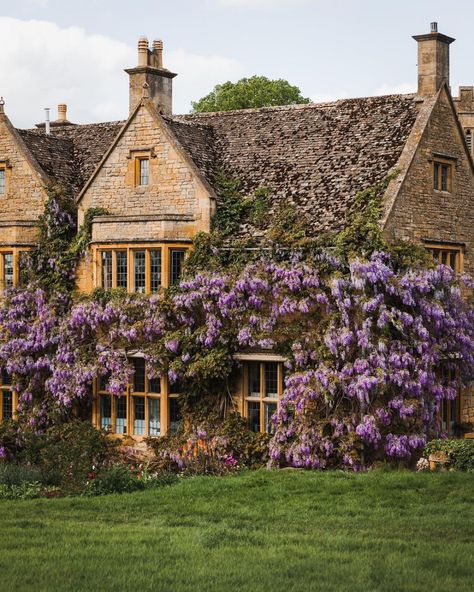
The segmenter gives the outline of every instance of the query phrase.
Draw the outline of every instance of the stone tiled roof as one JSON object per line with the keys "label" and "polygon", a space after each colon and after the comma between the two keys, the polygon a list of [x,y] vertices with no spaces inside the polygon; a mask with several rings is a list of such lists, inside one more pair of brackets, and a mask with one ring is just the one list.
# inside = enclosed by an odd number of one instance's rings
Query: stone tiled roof
{"label": "stone tiled roof", "polygon": [[[165,118],[166,123],[211,186],[215,186],[215,174],[220,170],[240,180],[242,191],[250,196],[259,186],[270,189],[272,211],[281,203],[292,203],[310,219],[315,233],[342,228],[346,212],[357,192],[382,179],[396,164],[412,128],[420,106],[412,94],[390,96],[343,100],[330,103],[268,108],[218,113],[194,114]],[[113,122],[85,125],[70,125],[52,128],[50,137],[39,130],[18,130],[35,158],[48,175],[60,182],[68,184],[78,194],[119,132],[124,122]],[[242,228],[241,234],[258,234],[258,230],[247,225]]]}
{"label": "stone tiled roof", "polygon": [[72,189],[74,194],[78,194],[99,163],[121,128],[124,122],[108,122],[104,123],[81,125],[70,125],[62,127],[51,127],[51,135],[46,135],[43,130],[17,130],[28,148],[41,167],[51,179]]}
{"label": "stone tiled roof", "polygon": [[[310,219],[314,232],[339,229],[343,225],[346,211],[358,191],[371,186],[386,175],[396,164],[417,116],[419,106],[412,95],[390,95],[390,96],[343,100],[331,103],[227,112],[181,116],[178,120],[198,126],[205,124],[212,128],[214,147],[214,167],[219,167],[240,180],[245,193],[250,194],[259,187],[270,188],[273,210],[280,202],[293,203]],[[189,140],[186,147],[198,160],[201,147]],[[257,233],[256,229],[246,226],[241,232]],[[209,167],[203,173],[209,176]]]}

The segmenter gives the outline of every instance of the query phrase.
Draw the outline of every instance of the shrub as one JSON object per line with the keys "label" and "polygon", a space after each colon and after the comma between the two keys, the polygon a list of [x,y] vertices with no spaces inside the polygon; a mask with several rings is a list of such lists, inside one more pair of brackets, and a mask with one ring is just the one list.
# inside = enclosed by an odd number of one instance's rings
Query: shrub
{"label": "shrub", "polygon": [[115,493],[124,493],[131,492],[145,488],[145,482],[133,475],[132,471],[128,468],[122,465],[116,465],[104,469],[90,482],[86,491],[86,495],[103,495]]}
{"label": "shrub", "polygon": [[35,466],[9,463],[7,464],[0,465],[0,484],[8,487],[21,485],[23,483],[36,483],[45,484],[49,481],[40,466]]}
{"label": "shrub", "polygon": [[431,440],[425,447],[425,454],[428,455],[434,454],[440,452],[444,452],[447,457],[447,465],[451,468],[462,471],[474,471],[474,440],[465,439],[463,440],[458,440],[438,439],[436,440]]}
{"label": "shrub", "polygon": [[19,484],[6,485],[1,483],[0,488],[0,499],[12,499],[16,500],[23,499],[21,500],[37,498],[41,496],[44,487],[38,482],[28,482],[24,481]]}

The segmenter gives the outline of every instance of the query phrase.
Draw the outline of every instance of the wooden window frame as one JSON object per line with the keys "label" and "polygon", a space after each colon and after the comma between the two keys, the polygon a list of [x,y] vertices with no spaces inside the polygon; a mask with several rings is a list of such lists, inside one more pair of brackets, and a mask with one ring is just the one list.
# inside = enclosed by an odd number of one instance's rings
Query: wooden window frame
{"label": "wooden window frame", "polygon": [[3,374],[4,373],[0,372],[0,422],[5,420],[3,413],[4,401],[4,397],[5,393],[11,394],[12,404],[12,417],[7,419],[16,419],[17,415],[17,411],[18,403],[17,393],[12,388],[11,384],[4,384],[3,378]]}
{"label": "wooden window frame", "polygon": [[[454,162],[445,158],[436,157],[433,158],[432,171],[433,187],[435,192],[453,194]],[[446,189],[442,189],[442,168],[447,166],[447,185]],[[437,175],[435,170],[439,167]],[[437,177],[437,183],[435,180]]]}
{"label": "wooden window frame", "polygon": [[454,269],[456,273],[462,273],[464,269],[464,246],[459,244],[442,243],[430,242],[425,242],[424,247],[434,255],[436,251],[438,255],[438,263],[442,263],[443,253],[451,254],[455,254],[455,267]]}
{"label": "wooden window frame", "polygon": [[5,276],[4,255],[9,254],[13,255],[13,287],[17,287],[19,285],[20,277],[20,258],[22,253],[26,253],[30,250],[29,248],[9,247],[0,247],[0,292],[4,291],[9,288],[5,286]]}
{"label": "wooden window frame", "polygon": [[[451,370],[448,372],[454,372],[454,376],[456,383],[456,398],[452,400],[442,399],[438,415],[439,426],[442,431],[446,433],[448,437],[459,437],[459,430],[461,422],[461,386],[459,378],[459,374],[457,370]],[[453,402],[454,404],[454,411],[455,417],[453,418],[452,412]]]}
{"label": "wooden window frame", "polygon": [[[94,391],[92,415],[93,419],[93,424],[96,428],[101,429],[101,397],[106,396],[110,396],[111,400],[111,428],[108,432],[117,437],[130,437],[138,441],[142,440],[149,437],[160,437],[166,435],[170,429],[169,404],[170,399],[177,399],[180,393],[173,393],[166,376],[160,376],[160,393],[155,393],[150,390],[150,383],[145,364],[145,390],[141,392],[134,390],[133,377],[131,382],[122,396],[126,398],[126,429],[125,433],[117,433],[115,430],[117,415],[117,400],[118,396],[114,395],[100,388],[100,379],[94,380]],[[145,399],[145,430],[143,435],[134,433],[134,398],[141,397]],[[149,435],[150,428],[149,402],[151,399],[160,401],[160,434]],[[131,356],[132,359],[140,356]]]}
{"label": "wooden window frame", "polygon": [[[265,409],[268,404],[276,404],[278,410],[280,406],[280,402],[283,391],[283,363],[279,361],[268,360],[264,361],[255,359],[257,360],[248,360],[243,364],[241,376],[242,382],[242,415],[247,419],[249,418],[248,411],[248,402],[259,403],[260,407],[260,433],[266,432],[265,419]],[[265,369],[268,364],[277,364],[277,397],[267,397],[265,393],[266,389],[266,382]],[[250,364],[259,364],[260,391],[258,396],[251,396],[249,390],[249,374]]]}
{"label": "wooden window frame", "polygon": [[[150,156],[151,156],[150,152],[145,152],[143,153],[136,153],[134,156],[134,181],[135,187],[148,187],[151,183],[151,177]],[[141,167],[143,161],[148,161],[148,170],[147,183],[142,183]]]}
{"label": "wooden window frame", "polygon": [[117,252],[126,252],[127,268],[127,293],[135,293],[135,270],[134,266],[135,258],[135,252],[140,251],[145,251],[145,294],[157,293],[159,290],[152,291],[151,272],[151,251],[160,251],[161,261],[161,288],[166,288],[170,287],[171,271],[170,265],[171,261],[171,252],[179,250],[184,252],[185,259],[189,253],[191,246],[184,246],[180,243],[139,243],[133,244],[115,243],[117,244],[97,245],[93,246],[93,258],[96,268],[94,283],[95,287],[102,287],[102,276],[103,272],[102,263],[102,253],[107,251],[112,253],[112,285],[111,290],[117,288]]}

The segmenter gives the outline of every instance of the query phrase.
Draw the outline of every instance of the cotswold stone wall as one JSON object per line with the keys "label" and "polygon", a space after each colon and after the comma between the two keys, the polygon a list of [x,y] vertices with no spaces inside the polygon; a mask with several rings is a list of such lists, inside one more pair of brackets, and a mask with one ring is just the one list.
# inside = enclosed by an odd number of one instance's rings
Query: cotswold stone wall
{"label": "cotswold stone wall", "polygon": [[[146,107],[142,106],[117,144],[83,197],[80,206],[80,218],[87,209],[93,207],[101,207],[107,209],[110,215],[124,218],[133,217],[133,224],[126,226],[120,223],[106,223],[101,227],[100,222],[94,223],[94,240],[114,240],[118,239],[117,232],[124,235],[119,238],[142,240],[169,238],[190,238],[199,231],[210,229],[211,201],[209,194],[180,150],[176,147],[159,121],[153,117]],[[150,150],[150,180],[147,186],[135,186],[135,157],[141,153],[145,154]],[[158,220],[140,225],[140,219],[151,216],[167,218],[166,224]],[[186,225],[180,221],[184,216],[187,220]],[[173,225],[173,217],[176,217],[176,226]]]}
{"label": "cotswold stone wall", "polygon": [[31,244],[35,242],[37,235],[37,230],[34,225],[43,211],[46,194],[44,183],[40,175],[26,158],[12,134],[4,116],[0,115],[0,163],[6,166],[6,193],[0,196],[0,243],[4,245]]}
{"label": "cotswold stone wall", "polygon": [[[457,125],[455,116],[447,95],[442,93],[432,112],[422,136],[413,135],[409,139],[406,149],[413,149],[415,154],[386,223],[385,232],[389,239],[409,239],[421,242],[457,243],[464,246],[464,270],[474,276],[474,178],[469,157],[466,151],[461,132]],[[452,192],[442,192],[434,190],[433,175],[433,160],[438,156],[452,163],[453,178]]]}

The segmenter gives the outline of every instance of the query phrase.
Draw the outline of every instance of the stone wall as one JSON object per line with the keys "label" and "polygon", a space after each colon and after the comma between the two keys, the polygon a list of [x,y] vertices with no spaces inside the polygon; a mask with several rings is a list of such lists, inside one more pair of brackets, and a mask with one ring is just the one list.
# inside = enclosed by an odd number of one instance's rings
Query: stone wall
{"label": "stone wall", "polygon": [[[142,105],[82,198],[80,205],[79,222],[88,208],[95,207],[105,208],[112,216],[133,217],[133,223],[126,227],[123,222],[112,223],[94,223],[94,240],[117,240],[116,232],[124,234],[123,239],[132,238],[139,240],[159,240],[165,238],[190,238],[199,231],[209,230],[211,214],[211,200],[208,191],[201,182],[192,166],[181,151],[159,119],[153,116],[147,107]],[[135,186],[135,157],[140,154],[150,154],[150,183],[145,186]],[[151,217],[161,217],[162,221],[156,219],[154,225],[150,220],[145,224],[140,225],[140,218]],[[174,236],[173,219],[177,220],[176,233],[180,236]],[[181,223],[184,217],[187,223]]]}
{"label": "stone wall", "polygon": [[[461,131],[457,124],[455,115],[447,94],[443,92],[434,106],[421,137],[414,134],[409,140],[405,150],[413,148],[415,154],[401,186],[385,225],[385,232],[388,239],[409,239],[417,242],[456,243],[464,246],[464,270],[474,276],[474,177],[469,157],[466,151]],[[452,193],[435,191],[433,183],[433,158],[442,155],[452,163],[453,175]],[[411,148],[410,142],[415,143]]]}
{"label": "stone wall", "polygon": [[12,134],[11,127],[5,116],[0,114],[0,162],[6,163],[6,193],[0,196],[0,237],[1,244],[32,244],[38,235],[34,225],[43,212],[46,195],[44,180],[25,155],[16,137]]}

